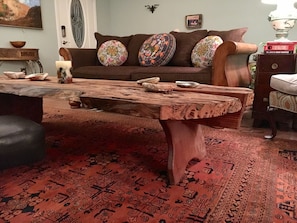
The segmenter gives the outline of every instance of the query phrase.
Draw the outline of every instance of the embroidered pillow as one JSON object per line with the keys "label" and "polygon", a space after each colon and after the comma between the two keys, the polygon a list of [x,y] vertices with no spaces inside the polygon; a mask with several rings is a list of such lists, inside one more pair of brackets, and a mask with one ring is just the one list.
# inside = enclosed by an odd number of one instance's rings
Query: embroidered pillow
{"label": "embroidered pillow", "polygon": [[170,61],[174,54],[176,47],[176,42],[175,38],[172,34],[162,33],[160,34],[156,34],[150,37],[146,40],[144,42],[139,50],[138,57],[140,65],[145,66],[160,66],[165,65]]}
{"label": "embroidered pillow", "polygon": [[119,66],[123,64],[127,59],[128,57],[128,53],[125,46],[119,41],[115,40],[110,40],[101,44],[101,45],[98,50],[98,54],[97,52],[98,59],[102,65],[107,66]]}
{"label": "embroidered pillow", "polygon": [[207,36],[198,42],[193,49],[191,54],[191,58],[193,66],[198,67],[206,68],[207,67],[212,66],[212,60],[216,50],[217,49],[219,45],[223,43],[223,40],[218,36]]}

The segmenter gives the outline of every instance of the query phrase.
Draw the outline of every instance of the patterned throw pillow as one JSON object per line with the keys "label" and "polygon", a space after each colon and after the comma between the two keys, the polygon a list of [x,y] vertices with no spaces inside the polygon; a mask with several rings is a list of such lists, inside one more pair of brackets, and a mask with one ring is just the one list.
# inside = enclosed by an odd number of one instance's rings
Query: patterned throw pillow
{"label": "patterned throw pillow", "polygon": [[207,36],[198,42],[193,49],[191,54],[191,58],[192,62],[195,67],[200,67],[205,68],[211,66],[212,66],[212,60],[216,50],[217,49],[219,45],[223,43],[223,40],[218,36]]}
{"label": "patterned throw pillow", "polygon": [[127,59],[128,57],[128,53],[125,46],[119,41],[115,40],[110,40],[101,44],[101,45],[98,50],[98,54],[97,52],[98,59],[102,65],[107,66],[119,66],[123,64]]}
{"label": "patterned throw pillow", "polygon": [[176,49],[176,42],[175,38],[172,34],[162,33],[160,34],[156,34],[150,37],[146,40],[144,42],[139,50],[138,57],[140,65],[145,66],[158,66],[165,65],[170,61],[173,56]]}

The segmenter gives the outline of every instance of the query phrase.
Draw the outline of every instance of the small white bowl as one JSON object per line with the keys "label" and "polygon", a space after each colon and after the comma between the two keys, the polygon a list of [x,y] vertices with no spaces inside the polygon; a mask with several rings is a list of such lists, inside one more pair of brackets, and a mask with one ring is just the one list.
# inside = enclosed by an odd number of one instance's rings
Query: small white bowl
{"label": "small white bowl", "polygon": [[177,81],[175,82],[178,87],[187,88],[194,88],[198,86],[199,84],[199,83],[191,81]]}
{"label": "small white bowl", "polygon": [[46,79],[48,75],[48,73],[35,73],[25,76],[26,79],[30,79],[32,81],[41,81]]}
{"label": "small white bowl", "polygon": [[25,78],[25,73],[23,72],[18,72],[8,71],[4,71],[3,74],[12,79],[16,79]]}

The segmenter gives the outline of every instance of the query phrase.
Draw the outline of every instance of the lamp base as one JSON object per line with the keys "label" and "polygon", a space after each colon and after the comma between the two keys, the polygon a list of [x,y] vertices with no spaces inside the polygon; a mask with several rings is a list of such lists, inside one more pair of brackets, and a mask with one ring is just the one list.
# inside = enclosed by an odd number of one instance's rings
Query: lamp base
{"label": "lamp base", "polygon": [[275,37],[276,35],[276,39],[275,41],[283,42],[287,42],[289,41],[288,38],[289,30],[290,30],[294,27],[295,23],[296,20],[294,19],[274,19],[276,20],[272,20],[271,23],[273,28],[276,32]]}
{"label": "lamp base", "polygon": [[288,33],[287,35],[281,35],[277,33],[275,34],[276,38],[274,41],[279,42],[289,42],[292,41],[287,38],[288,37]]}

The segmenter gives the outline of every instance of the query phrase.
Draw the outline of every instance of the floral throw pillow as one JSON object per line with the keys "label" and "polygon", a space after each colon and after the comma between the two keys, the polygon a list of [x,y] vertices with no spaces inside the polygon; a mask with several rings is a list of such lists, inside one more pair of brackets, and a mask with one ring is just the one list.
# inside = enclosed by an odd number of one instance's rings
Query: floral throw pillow
{"label": "floral throw pillow", "polygon": [[191,54],[191,58],[193,66],[198,67],[206,68],[207,67],[212,66],[212,60],[216,50],[223,42],[223,40],[218,36],[207,36],[198,42],[193,49]]}
{"label": "floral throw pillow", "polygon": [[144,42],[140,48],[139,51],[138,56],[139,62],[141,66],[159,66],[166,65],[172,58],[176,49],[176,42],[175,38],[172,34],[162,33],[160,34],[156,34],[150,37],[146,40]]}
{"label": "floral throw pillow", "polygon": [[127,60],[128,56],[128,52],[126,48],[120,41],[114,40],[110,40],[101,44],[101,45],[98,50],[97,55],[98,59],[102,65],[107,66],[119,66],[121,65]]}

